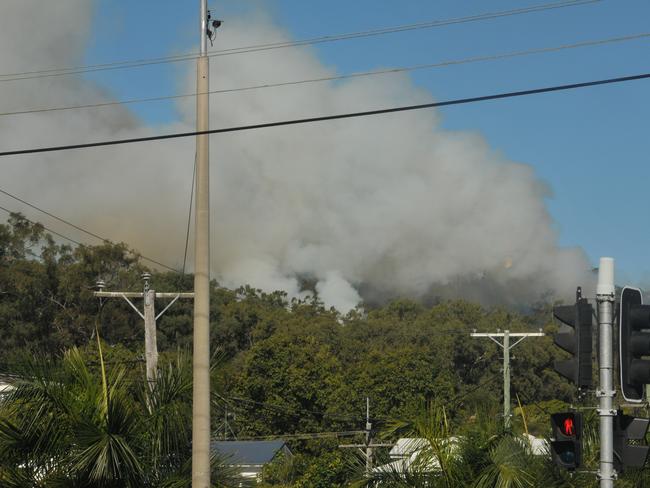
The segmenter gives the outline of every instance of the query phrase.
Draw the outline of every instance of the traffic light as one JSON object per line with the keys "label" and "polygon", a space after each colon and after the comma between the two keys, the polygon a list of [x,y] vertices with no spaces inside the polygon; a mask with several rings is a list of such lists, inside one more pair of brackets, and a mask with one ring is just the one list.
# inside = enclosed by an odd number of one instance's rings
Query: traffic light
{"label": "traffic light", "polygon": [[593,312],[592,305],[585,299],[581,297],[581,289],[579,286],[576,293],[576,303],[572,305],[558,306],[553,309],[554,317],[562,323],[560,330],[554,336],[554,343],[564,350],[572,354],[572,359],[555,361],[555,369],[558,373],[572,381],[580,388],[590,388],[592,384],[592,318]]}
{"label": "traffic light", "polygon": [[551,415],[552,436],[551,447],[551,453],[553,460],[558,466],[570,470],[574,470],[581,465],[582,457],[582,414],[575,412],[564,412]]}
{"label": "traffic light", "polygon": [[621,294],[619,330],[620,336],[619,344],[620,348],[619,358],[620,362],[621,390],[625,401],[640,403],[643,398],[644,386],[650,383],[650,360],[641,358],[650,355],[650,319],[650,305],[643,305],[641,291],[635,288],[624,287]]}
{"label": "traffic light", "polygon": [[629,445],[628,440],[636,441],[644,439],[650,423],[650,419],[637,418],[627,415],[623,415],[620,410],[614,420],[614,461],[617,472],[623,472],[626,467],[631,467],[640,468],[644,466],[647,458],[650,447],[646,445]]}

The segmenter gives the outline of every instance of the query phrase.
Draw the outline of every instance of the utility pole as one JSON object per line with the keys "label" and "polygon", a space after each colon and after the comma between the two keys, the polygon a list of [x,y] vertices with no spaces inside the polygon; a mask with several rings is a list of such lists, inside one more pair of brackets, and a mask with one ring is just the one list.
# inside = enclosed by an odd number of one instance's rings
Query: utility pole
{"label": "utility pole", "polygon": [[232,435],[232,437],[237,441],[237,437],[229,423],[228,419],[229,417],[234,418],[234,414],[233,416],[228,410],[228,406],[226,403],[224,406],[224,425],[223,440],[226,441],[228,436],[228,432],[229,430]]}
{"label": "utility pole", "polygon": [[[518,344],[528,337],[540,337],[546,335],[540,331],[536,333],[511,333],[508,329],[503,332],[498,331],[494,333],[472,333],[470,337],[487,337],[500,346],[503,350],[503,374],[504,378],[503,395],[503,404],[504,430],[509,431],[511,427],[510,398],[510,350]],[[510,337],[518,337],[519,339],[514,344],[510,344]],[[503,343],[496,339],[503,338]]]}
{"label": "utility pole", "polygon": [[[209,201],[209,135],[197,135],[196,144],[195,256],[194,277],[194,290],[195,294],[193,332],[193,393],[192,416],[192,488],[210,488],[210,379],[209,375],[210,361],[209,332],[210,292],[210,249],[209,226],[210,222]],[[209,130],[209,59],[207,55],[207,41],[212,39],[208,18],[207,0],[200,0],[200,54],[197,60],[197,86],[196,131],[201,132]]]}
{"label": "utility pole", "polygon": [[613,347],[612,334],[615,298],[614,271],[614,258],[602,257],[600,259],[596,297],[598,312],[599,334],[599,388],[596,394],[599,398],[599,403],[600,459],[598,475],[601,488],[613,488],[613,483],[617,476],[614,467],[613,428],[613,421],[618,412],[613,407],[613,399],[615,392],[613,385]]}
{"label": "utility pole", "polygon": [[[99,291],[94,292],[94,296],[100,298],[123,298],[144,321],[145,327],[145,346],[146,376],[149,385],[152,385],[155,380],[157,373],[157,366],[158,356],[156,336],[156,321],[180,298],[194,298],[194,293],[156,293],[150,286],[151,274],[146,272],[141,275],[144,282],[143,292],[111,292],[103,291],[106,284],[102,281],[97,281],[97,287]],[[172,298],[172,300],[157,316],[155,313],[155,298]],[[143,312],[142,313],[129,298],[144,298]]]}
{"label": "utility pole", "polygon": [[370,421],[370,404],[368,396],[366,399],[366,413],[365,436],[365,442],[362,444],[351,444],[339,445],[339,448],[358,448],[365,457],[366,463],[365,474],[368,479],[371,475],[373,466],[373,448],[382,447],[393,447],[393,444],[381,443],[376,444],[372,442],[372,425]]}

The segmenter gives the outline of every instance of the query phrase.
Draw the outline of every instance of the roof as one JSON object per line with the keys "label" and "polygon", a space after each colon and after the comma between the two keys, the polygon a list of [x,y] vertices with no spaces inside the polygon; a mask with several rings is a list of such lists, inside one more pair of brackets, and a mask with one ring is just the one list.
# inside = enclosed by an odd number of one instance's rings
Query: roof
{"label": "roof", "polygon": [[549,445],[547,440],[542,438],[538,438],[534,436],[528,434],[524,434],[524,438],[527,439],[531,449],[531,453],[534,455],[548,455],[549,451]]}
{"label": "roof", "polygon": [[268,463],[274,458],[277,453],[285,447],[285,441],[281,440],[273,440],[271,441],[215,441],[211,443],[211,449],[219,452],[228,458],[227,462],[240,465],[262,465]]}
{"label": "roof", "polygon": [[[421,455],[426,449],[432,447],[427,439],[421,438],[399,438],[390,451],[390,457],[392,461],[386,464],[377,466],[373,468],[373,473],[396,473],[440,471],[440,466],[439,460],[433,455],[422,458]],[[520,437],[516,437],[520,443],[529,445],[532,455],[548,455],[549,449],[547,440],[526,434]],[[459,442],[461,438],[457,437],[449,437],[443,440],[447,442],[450,448],[449,453],[452,454],[457,451]]]}
{"label": "roof", "polygon": [[425,448],[428,444],[427,439],[419,438],[399,438],[390,451],[390,457],[393,458],[409,457],[414,453],[419,451]]}

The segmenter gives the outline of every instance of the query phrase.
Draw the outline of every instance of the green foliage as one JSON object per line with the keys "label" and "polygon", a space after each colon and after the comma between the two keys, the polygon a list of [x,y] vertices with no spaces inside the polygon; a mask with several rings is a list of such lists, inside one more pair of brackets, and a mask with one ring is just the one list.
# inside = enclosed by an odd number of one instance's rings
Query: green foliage
{"label": "green foliage", "polygon": [[347,480],[349,475],[349,468],[341,451],[330,451],[319,457],[313,459],[306,469],[304,474],[298,479],[294,485],[295,488],[336,488],[345,486]]}
{"label": "green foliage", "polygon": [[[405,298],[352,311],[345,316],[325,307],[317,298],[290,301],[284,292],[267,293],[247,286],[232,291],[211,283],[211,349],[220,354],[213,359],[212,386],[213,429],[221,435],[256,436],[359,430],[365,426],[366,397],[370,398],[372,422],[387,441],[410,435],[425,439],[426,445],[409,474],[383,473],[382,480],[364,477],[364,462],[347,451],[339,450],[337,438],[290,442],[294,457],[278,459],[264,470],[264,486],[305,487],[370,486],[381,480],[383,486],[592,487],[593,476],[558,472],[547,456],[533,456],[520,435],[504,433],[501,424],[501,350],[490,341],[470,339],[470,331],[509,331],[554,330],[549,322],[552,304],[536,304],[527,316],[502,308],[487,309],[460,299],[427,305]],[[96,280],[103,279],[109,290],[142,291],[141,273],[146,270],[136,254],[122,244],[71,247],[60,245],[38,225],[14,213],[0,231],[0,374],[16,376],[18,388],[0,403],[0,485],[11,487],[151,486],[171,488],[190,487],[191,369],[189,356],[181,352],[192,348],[192,302],[180,300],[158,320],[159,372],[155,389],[149,390],[144,381],[142,321],[123,300],[98,300],[92,294]],[[513,398],[520,398],[523,407],[514,409],[514,433],[549,434],[549,414],[577,403],[573,387],[551,370],[558,353],[549,336],[520,343],[511,356]],[[153,270],[151,284],[158,291],[192,291],[193,276]],[[596,419],[587,415],[585,465],[594,470],[597,460]],[[213,479],[216,486],[233,484],[232,472],[215,457]],[[618,483],[630,487],[650,484],[645,469],[628,473]],[[101,334],[104,367],[98,355],[97,333]],[[376,453],[380,461],[386,461],[386,448]],[[345,438],[359,443],[363,436]]]}
{"label": "green foliage", "polygon": [[[189,487],[191,480],[190,454],[191,396],[191,372],[187,358],[179,354],[175,363],[164,364],[155,383],[150,387],[145,380],[127,381],[125,367],[100,367],[99,372],[91,372],[77,348],[66,352],[62,360],[54,361],[27,356],[14,369],[16,375],[15,388],[0,404],[0,482],[5,486],[116,488],[129,487]],[[216,486],[238,486],[236,472],[224,465],[224,461],[213,456],[213,478]]]}

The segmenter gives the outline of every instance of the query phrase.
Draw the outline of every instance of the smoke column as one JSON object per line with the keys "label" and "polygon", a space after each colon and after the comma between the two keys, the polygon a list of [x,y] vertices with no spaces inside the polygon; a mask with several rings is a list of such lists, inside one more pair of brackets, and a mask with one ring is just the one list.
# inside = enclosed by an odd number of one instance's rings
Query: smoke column
{"label": "smoke column", "polygon": [[[211,137],[213,276],[226,286],[248,284],[268,291],[282,289],[292,296],[304,294],[303,283],[311,283],[324,303],[345,312],[361,302],[396,297],[462,297],[487,303],[523,304],[557,296],[571,301],[577,283],[589,290],[593,280],[583,251],[558,247],[556,231],[543,201],[548,191],[527,165],[510,162],[492,149],[479,134],[443,131],[437,110],[217,135]],[[97,233],[127,243],[147,255],[177,266],[181,266],[194,155],[194,139],[187,139],[2,159],[1,187]],[[430,93],[414,87],[406,74],[215,95],[210,98],[212,128],[433,101]],[[81,64],[92,13],[92,1],[66,0],[45,3],[34,0],[4,0],[0,20],[0,56],[3,73]],[[121,138],[194,129],[194,101],[190,99],[178,103],[179,122],[161,127],[145,127],[127,106],[0,117],[0,146],[7,149]],[[322,64],[308,47],[216,57],[211,60],[211,89],[220,89],[332,75],[337,71]],[[91,103],[112,99],[106,88],[78,77],[69,76],[0,83],[0,111]],[[292,39],[262,14],[248,19],[228,19],[228,29],[219,32],[219,49]],[[179,92],[194,92],[194,63],[187,63],[178,82]],[[4,197],[0,203],[48,223],[46,219]],[[53,227],[78,238],[84,237],[53,222]],[[32,17],[29,30],[16,20]]]}

